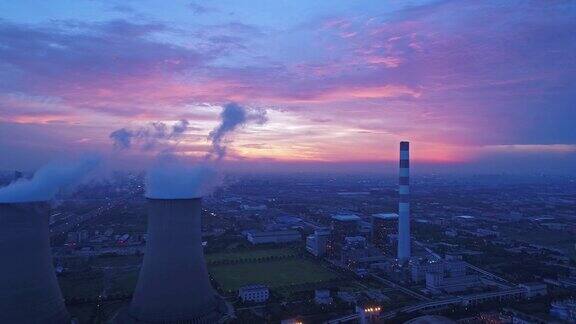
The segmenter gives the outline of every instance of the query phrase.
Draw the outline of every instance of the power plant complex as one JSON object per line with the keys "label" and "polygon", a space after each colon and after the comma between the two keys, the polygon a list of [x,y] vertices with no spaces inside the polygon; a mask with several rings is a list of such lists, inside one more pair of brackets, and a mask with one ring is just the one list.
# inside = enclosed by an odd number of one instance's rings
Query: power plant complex
{"label": "power plant complex", "polygon": [[[112,323],[217,323],[226,321],[231,313],[226,302],[212,287],[205,262],[201,236],[202,198],[160,199],[146,195],[147,235],[143,261],[136,286],[129,305],[116,310]],[[23,203],[0,203],[0,257],[4,261],[0,276],[0,323],[71,323],[55,273],[50,246],[48,204],[44,202],[27,202]],[[371,271],[391,264],[404,264],[411,259],[409,165],[409,142],[402,141],[400,147],[398,201],[398,213],[374,214],[371,218],[371,226],[368,230],[362,218],[354,214],[337,214],[330,217],[331,227],[317,227],[313,235],[307,238],[306,249],[316,257],[330,259],[333,263],[364,277]],[[374,245],[368,244],[365,235],[370,234]],[[393,252],[397,246],[397,255]]]}
{"label": "power plant complex", "polygon": [[69,323],[70,321],[54,270],[49,240],[48,215],[48,205],[43,202],[29,202],[25,203],[0,203],[0,256],[2,260],[2,266],[0,272],[0,323],[47,323],[52,324]]}

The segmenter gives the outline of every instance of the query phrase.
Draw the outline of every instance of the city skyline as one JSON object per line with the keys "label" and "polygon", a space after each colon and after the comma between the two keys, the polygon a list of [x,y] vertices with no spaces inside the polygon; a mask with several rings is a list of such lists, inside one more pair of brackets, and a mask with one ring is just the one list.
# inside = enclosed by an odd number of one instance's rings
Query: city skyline
{"label": "city skyline", "polygon": [[266,111],[268,123],[248,125],[235,135],[224,164],[239,170],[324,170],[340,171],[386,169],[393,175],[398,141],[409,140],[414,148],[414,172],[445,170],[467,172],[518,172],[573,173],[576,161],[575,98],[576,5],[568,1],[549,2],[535,1],[401,1],[352,3],[347,1],[309,2],[224,1],[213,3],[199,1],[145,2],[94,1],[0,2],[0,149],[4,154],[0,169],[34,169],[51,161],[75,156],[88,152],[101,152],[115,169],[152,161],[150,153],[138,151],[117,156],[108,135],[121,127],[140,127],[151,122],[175,123],[185,118],[191,125],[177,145],[177,153],[197,159],[208,152],[210,145],[206,138],[217,122],[221,107],[230,102]]}

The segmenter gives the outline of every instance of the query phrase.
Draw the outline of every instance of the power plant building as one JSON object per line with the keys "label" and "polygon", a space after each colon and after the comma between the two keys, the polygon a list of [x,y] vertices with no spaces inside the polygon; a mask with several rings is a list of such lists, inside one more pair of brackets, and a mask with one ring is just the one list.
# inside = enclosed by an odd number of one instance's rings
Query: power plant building
{"label": "power plant building", "polygon": [[480,286],[481,282],[479,276],[476,274],[467,274],[465,266],[455,263],[451,263],[445,266],[447,268],[437,271],[426,272],[426,288],[433,293],[452,293],[461,292],[476,286]]}
{"label": "power plant building", "polygon": [[386,253],[393,253],[393,249],[397,248],[398,226],[398,220],[399,216],[395,213],[381,213],[372,215],[371,219],[371,223],[372,231],[371,233],[372,243],[376,246],[382,251]]}
{"label": "power plant building", "polygon": [[283,243],[296,242],[301,241],[302,238],[300,232],[293,230],[281,230],[277,231],[265,231],[251,232],[247,233],[247,240],[254,245],[262,244],[279,243]]}
{"label": "power plant building", "polygon": [[251,285],[247,286],[239,288],[239,296],[243,302],[254,302],[258,303],[267,301],[269,297],[269,290],[267,286],[261,285]]}
{"label": "power plant building", "polygon": [[354,236],[358,234],[359,226],[361,219],[360,217],[354,214],[338,214],[331,217],[332,225],[332,233],[329,245],[332,247],[329,252],[332,253],[338,253],[344,245],[344,239],[350,236]]}
{"label": "power plant building", "polygon": [[325,256],[328,250],[329,246],[328,246],[330,238],[331,232],[329,229],[316,229],[313,234],[308,236],[306,239],[306,250],[310,253],[317,257],[321,257]]}
{"label": "power plant building", "polygon": [[55,273],[50,247],[48,223],[49,223],[48,208],[47,204],[42,202],[32,202],[28,203],[0,203],[0,257],[2,261],[2,266],[0,272],[0,323],[69,323],[70,321]]}

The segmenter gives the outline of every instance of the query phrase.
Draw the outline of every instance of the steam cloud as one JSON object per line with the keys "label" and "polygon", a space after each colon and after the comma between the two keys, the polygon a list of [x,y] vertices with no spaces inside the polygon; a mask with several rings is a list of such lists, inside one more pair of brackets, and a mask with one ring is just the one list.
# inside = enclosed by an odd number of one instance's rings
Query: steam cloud
{"label": "steam cloud", "polygon": [[176,138],[183,134],[189,125],[188,121],[183,120],[172,126],[171,131],[164,123],[158,122],[152,123],[147,126],[134,131],[124,128],[115,131],[110,134],[110,138],[114,141],[114,146],[119,149],[130,149],[133,143],[140,143],[142,149],[146,150],[151,148],[160,146],[160,153],[154,166],[147,171],[145,182],[146,188],[146,197],[156,199],[175,199],[198,198],[210,193],[220,182],[221,178],[217,168],[216,163],[220,161],[225,157],[227,150],[227,140],[231,133],[249,123],[263,124],[267,121],[266,110],[249,110],[235,103],[229,103],[224,106],[220,116],[220,124],[210,132],[208,138],[211,142],[211,150],[205,157],[202,163],[192,165],[173,154],[173,145],[168,140]]}
{"label": "steam cloud", "polygon": [[160,142],[180,137],[187,129],[189,125],[188,120],[181,120],[174,124],[171,128],[162,122],[154,122],[144,127],[142,127],[136,130],[131,130],[126,128],[122,128],[112,132],[109,136],[114,142],[114,147],[117,149],[123,150],[131,148],[134,143],[141,144],[141,150],[149,150],[157,146]]}
{"label": "steam cloud", "polygon": [[158,159],[157,164],[147,171],[145,181],[146,197],[157,199],[179,199],[196,198],[204,196],[212,192],[215,187],[220,183],[220,174],[213,165],[207,164],[188,165],[174,156],[169,156]]}
{"label": "steam cloud", "polygon": [[221,160],[226,154],[226,146],[222,144],[226,135],[249,122],[254,122],[257,124],[264,124],[267,120],[266,111],[262,110],[258,110],[253,112],[249,112],[244,108],[235,103],[230,103],[225,105],[220,115],[221,121],[218,127],[213,130],[209,135],[209,138],[212,142],[212,149],[211,154],[208,155],[208,158],[215,156],[216,160]]}
{"label": "steam cloud", "polygon": [[0,188],[0,203],[16,203],[25,202],[46,201],[52,199],[59,191],[70,188],[79,183],[82,178],[99,165],[100,159],[96,157],[89,157],[79,161],[55,164],[57,163],[48,164],[37,171],[31,179],[19,179],[5,187]]}

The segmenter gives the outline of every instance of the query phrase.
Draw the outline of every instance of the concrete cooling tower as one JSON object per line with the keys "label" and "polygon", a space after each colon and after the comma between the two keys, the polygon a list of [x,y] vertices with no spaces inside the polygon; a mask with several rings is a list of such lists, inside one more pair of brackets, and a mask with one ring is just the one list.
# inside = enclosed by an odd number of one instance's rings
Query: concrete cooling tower
{"label": "concrete cooling tower", "polygon": [[0,274],[0,323],[70,323],[70,321],[58,283],[55,275],[49,242],[48,217],[48,206],[44,203],[34,202],[36,203],[0,203],[0,257],[1,261]]}
{"label": "concrete cooling tower", "polygon": [[226,312],[226,307],[223,301],[211,287],[204,259],[201,241],[201,198],[194,199],[148,199],[148,235],[144,259],[139,278],[128,313],[131,318],[137,322],[186,323],[217,323]]}

